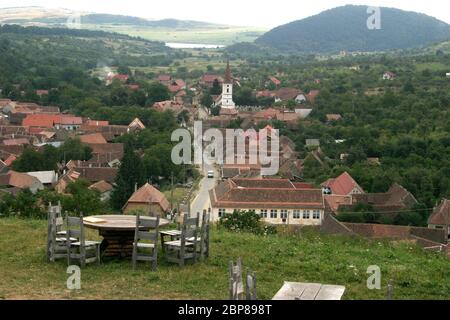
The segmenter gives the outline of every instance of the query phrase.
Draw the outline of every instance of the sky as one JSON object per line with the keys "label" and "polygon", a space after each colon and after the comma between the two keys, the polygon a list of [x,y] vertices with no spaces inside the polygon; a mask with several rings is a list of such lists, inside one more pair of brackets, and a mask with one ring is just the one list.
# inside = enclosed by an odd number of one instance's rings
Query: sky
{"label": "sky", "polygon": [[450,24],[450,0],[360,0],[359,1],[347,0],[224,0],[131,0],[124,1],[120,0],[0,0],[0,7],[42,6],[52,8],[65,8],[80,11],[128,15],[151,19],[159,19],[170,18],[211,22],[230,25],[263,27],[270,28],[317,14],[325,10],[347,4],[359,4],[371,6],[383,6],[424,13],[437,18]]}

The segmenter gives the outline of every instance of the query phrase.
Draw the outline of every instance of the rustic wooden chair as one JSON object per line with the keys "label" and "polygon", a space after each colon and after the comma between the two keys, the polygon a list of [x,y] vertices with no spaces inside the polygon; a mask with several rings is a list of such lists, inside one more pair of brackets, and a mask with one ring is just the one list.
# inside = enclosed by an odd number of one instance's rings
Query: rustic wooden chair
{"label": "rustic wooden chair", "polygon": [[246,286],[246,300],[252,301],[256,301],[257,300],[256,281],[256,273],[249,270],[247,271]]}
{"label": "rustic wooden chair", "polygon": [[202,223],[200,231],[200,236],[198,240],[200,244],[199,247],[199,252],[198,250],[199,255],[202,260],[206,259],[209,257],[209,253],[210,227],[210,213],[205,210],[203,212],[202,219]]}
{"label": "rustic wooden chair", "polygon": [[[61,213],[62,212],[61,205],[56,206],[52,206],[50,202],[48,213],[48,217],[47,250],[47,257],[48,261],[54,262],[58,259],[63,259],[67,258],[67,253],[66,246],[67,236],[66,238],[67,231],[63,230],[64,220]],[[74,242],[78,240],[75,238],[70,238],[70,242]]]}
{"label": "rustic wooden chair", "polygon": [[[85,234],[83,220],[83,214],[79,217],[67,217],[66,220],[67,227],[66,231],[67,231],[66,237],[67,237],[66,245],[67,251],[67,257],[68,265],[71,265],[71,261],[74,259],[79,261],[82,268],[88,263],[98,262],[96,264],[101,264],[100,249],[100,242],[96,241],[89,241],[85,239]],[[69,241],[72,238],[76,238],[79,240],[75,242]]]}
{"label": "rustic wooden chair", "polygon": [[244,300],[244,289],[242,275],[242,263],[241,258],[238,258],[236,264],[232,261],[230,261],[229,268],[229,292],[230,300]]}
{"label": "rustic wooden chair", "polygon": [[245,284],[245,292],[244,289],[244,283],[242,275],[242,261],[239,257],[236,264],[232,261],[230,262],[229,269],[229,290],[230,300],[248,300],[252,301],[257,300],[256,283],[256,275],[254,271],[247,270],[247,274]]}
{"label": "rustic wooden chair", "polygon": [[[133,246],[133,255],[132,259],[133,263],[133,269],[135,269],[137,261],[146,261],[151,262],[153,271],[156,271],[157,267],[158,240],[160,217],[142,217],[138,214],[136,218],[136,223],[135,236]],[[143,240],[148,242],[142,242]]]}
{"label": "rustic wooden chair", "polygon": [[198,212],[195,218],[190,218],[186,213],[183,217],[183,221],[181,231],[180,239],[178,240],[167,242],[164,243],[165,247],[166,257],[169,262],[177,263],[181,266],[184,266],[187,260],[193,260],[194,264],[197,260],[197,246],[199,223],[199,214]]}

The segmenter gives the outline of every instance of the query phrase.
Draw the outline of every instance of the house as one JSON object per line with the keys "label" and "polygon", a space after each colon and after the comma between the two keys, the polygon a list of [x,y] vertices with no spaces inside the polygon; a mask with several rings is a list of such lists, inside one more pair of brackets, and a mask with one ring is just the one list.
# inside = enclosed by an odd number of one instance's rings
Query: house
{"label": "house", "polygon": [[172,79],[170,75],[162,74],[158,76],[157,79],[158,82],[163,85],[168,86],[170,85]]}
{"label": "house", "polygon": [[145,126],[139,118],[135,118],[128,126],[128,132],[132,132],[140,130],[143,130],[147,128]]}
{"label": "house", "polygon": [[383,213],[388,213],[391,215],[399,213],[404,210],[410,210],[419,203],[414,196],[407,190],[402,186],[398,184],[393,184],[389,190],[385,193],[360,193],[362,194],[355,193],[351,194],[352,198],[352,206],[359,204],[371,205],[376,212]]}
{"label": "house", "polygon": [[54,185],[58,182],[58,174],[54,171],[41,171],[37,172],[28,172],[27,174],[38,179],[44,186],[50,187]]}
{"label": "house", "polygon": [[171,100],[167,100],[167,101],[156,102],[152,107],[155,111],[162,112],[170,110],[171,111],[176,115],[180,114],[184,109],[184,105],[175,101]]}
{"label": "house", "polygon": [[15,139],[9,139],[3,140],[3,145],[8,146],[26,145],[28,145],[30,144],[30,140],[26,138],[19,138]]}
{"label": "house", "polygon": [[29,114],[24,118],[22,122],[22,126],[27,127],[50,128],[70,130],[73,131],[79,129],[83,123],[82,118],[68,115],[56,114]]}
{"label": "house", "polygon": [[307,95],[306,97],[308,102],[311,104],[315,104],[317,98],[320,94],[320,90],[311,90]]}
{"label": "house", "polygon": [[87,144],[92,150],[92,156],[89,162],[104,164],[107,164],[115,160],[122,160],[124,153],[124,143],[89,143]]}
{"label": "house", "polygon": [[140,85],[136,84],[131,84],[126,86],[129,90],[133,91],[137,91],[140,90]]}
{"label": "house", "polygon": [[308,147],[320,147],[320,139],[306,139],[305,141],[305,145]]}
{"label": "house", "polygon": [[450,78],[450,72],[448,73],[446,73],[446,77],[449,78]]}
{"label": "house", "polygon": [[299,103],[306,101],[306,97],[301,91],[301,90],[293,88],[280,88],[274,92],[275,94],[275,102],[285,102],[293,100]]}
{"label": "house", "polygon": [[38,95],[40,97],[47,95],[49,95],[49,90],[37,90],[35,91],[36,95]]}
{"label": "house", "polygon": [[143,211],[146,215],[155,216],[163,216],[170,211],[170,205],[164,194],[148,183],[143,186],[132,195],[124,206],[122,210],[124,214],[133,214],[137,210]]}
{"label": "house", "polygon": [[212,88],[216,79],[219,83],[219,85],[222,85],[224,81],[222,77],[217,75],[209,74],[205,74],[204,76],[203,74],[201,81],[204,86],[208,88]]}
{"label": "house", "polygon": [[78,137],[82,143],[89,144],[107,144],[107,142],[103,135],[100,133],[92,133],[94,134],[90,134],[78,136]]}
{"label": "house", "polygon": [[328,180],[321,185],[324,188],[330,191],[332,195],[348,196],[355,194],[364,194],[365,192],[351,176],[348,172],[343,172],[339,177],[332,179]]}
{"label": "house", "polygon": [[89,126],[104,127],[109,126],[109,121],[90,120],[87,120],[85,123],[85,125]]}
{"label": "house", "polygon": [[450,238],[450,200],[446,199],[443,199],[439,205],[435,208],[428,221],[428,227],[432,229],[442,229],[446,230],[447,238]]}
{"label": "house", "polygon": [[89,187],[90,190],[94,190],[100,193],[100,198],[102,202],[108,201],[111,197],[111,195],[113,188],[112,184],[109,183],[103,180],[93,184]]}
{"label": "house", "polygon": [[273,76],[271,76],[267,79],[269,79],[269,81],[277,87],[281,85],[281,81],[275,77]]}
{"label": "house", "polygon": [[395,73],[391,72],[385,72],[383,75],[383,80],[391,80],[389,81],[396,80],[394,79],[398,76]]}
{"label": "house", "polygon": [[14,194],[21,190],[29,189],[33,193],[37,192],[44,189],[44,185],[36,177],[23,173],[16,172],[11,170],[8,173],[0,175],[0,187],[7,192],[10,192]]}
{"label": "house", "polygon": [[339,114],[328,114],[326,115],[327,121],[327,122],[331,122],[338,121],[342,119],[342,116]]}
{"label": "house", "polygon": [[212,211],[212,221],[217,221],[223,216],[228,213],[232,213],[236,210],[241,211],[253,211],[260,215],[263,221],[267,223],[277,225],[281,224],[304,225],[308,225],[317,226],[321,224],[324,214],[325,208],[322,191],[314,189],[299,189],[290,181],[286,179],[248,179],[236,178],[222,182],[210,191],[210,203]]}

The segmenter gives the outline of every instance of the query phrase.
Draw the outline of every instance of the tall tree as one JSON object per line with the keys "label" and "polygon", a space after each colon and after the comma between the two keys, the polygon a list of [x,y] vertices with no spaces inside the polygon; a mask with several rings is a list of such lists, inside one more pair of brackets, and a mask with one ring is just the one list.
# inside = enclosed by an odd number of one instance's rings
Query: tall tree
{"label": "tall tree", "polygon": [[116,179],[116,185],[113,191],[111,198],[111,203],[114,209],[120,210],[135,191],[136,184],[138,187],[142,186],[145,182],[145,173],[141,159],[133,150],[131,146],[127,144],[125,148],[124,156]]}

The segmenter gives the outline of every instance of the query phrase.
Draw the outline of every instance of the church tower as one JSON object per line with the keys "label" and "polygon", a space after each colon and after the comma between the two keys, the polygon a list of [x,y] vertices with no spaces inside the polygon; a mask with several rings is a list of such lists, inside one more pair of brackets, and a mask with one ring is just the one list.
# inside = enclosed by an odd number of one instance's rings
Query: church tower
{"label": "church tower", "polygon": [[233,100],[233,80],[230,65],[228,60],[227,64],[224,81],[223,86],[221,102],[221,114],[237,114],[236,106]]}

